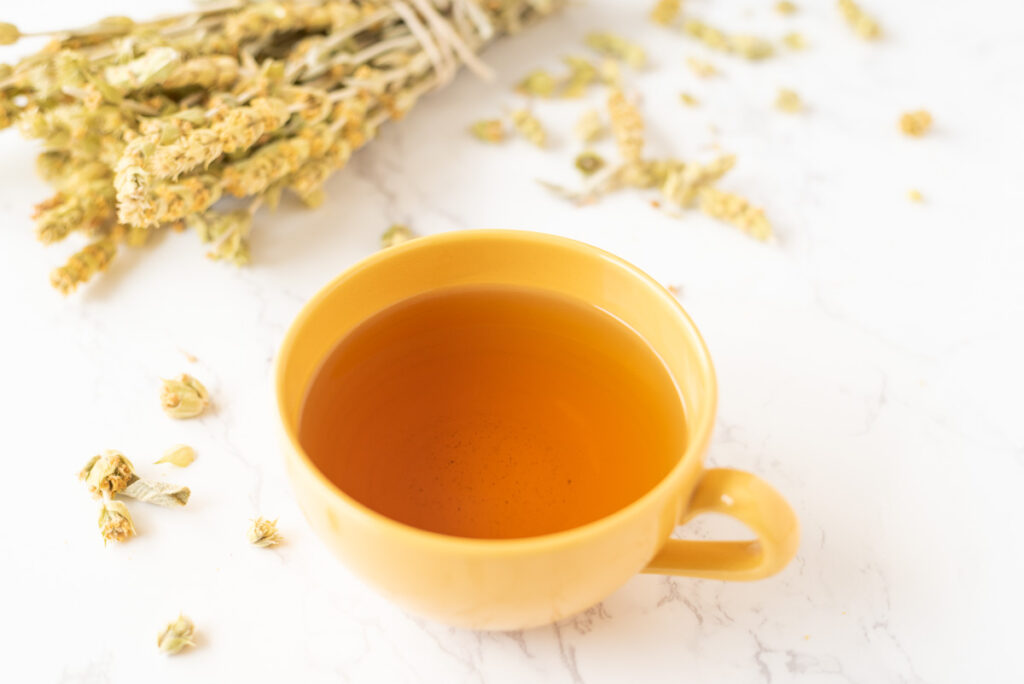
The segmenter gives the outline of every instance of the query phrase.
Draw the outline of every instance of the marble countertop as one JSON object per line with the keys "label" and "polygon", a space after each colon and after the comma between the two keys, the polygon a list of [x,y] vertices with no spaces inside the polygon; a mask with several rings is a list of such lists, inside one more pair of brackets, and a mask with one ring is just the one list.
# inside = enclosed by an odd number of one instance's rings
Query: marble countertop
{"label": "marble countertop", "polygon": [[[774,13],[771,1],[684,3],[692,13],[724,26],[774,37],[799,29],[811,47],[758,63],[716,55],[646,20],[647,3],[590,1],[485,53],[500,76],[491,84],[464,73],[446,91],[427,97],[331,179],[327,204],[311,212],[291,205],[256,219],[250,268],[238,269],[206,260],[194,234],[167,234],[117,259],[102,279],[66,300],[49,289],[47,272],[68,255],[69,245],[44,248],[34,240],[29,213],[48,190],[32,173],[35,147],[9,130],[0,135],[0,356],[3,360],[4,557],[0,569],[0,680],[11,682],[586,682],[1024,682],[1019,646],[1024,560],[1018,525],[1024,473],[1024,231],[1021,222],[1021,121],[1024,116],[1024,11],[1018,3],[863,2],[881,19],[887,38],[874,45],[855,39],[830,2],[804,1],[791,19]],[[424,233],[482,227],[537,229],[577,238],[616,252],[681,291],[680,299],[705,334],[720,376],[720,412],[709,462],[755,471],[784,492],[802,519],[803,539],[796,561],[776,578],[747,584],[638,576],[600,605],[555,625],[517,633],[473,633],[414,618],[375,595],[336,561],[308,528],[293,500],[276,444],[269,370],[284,331],[301,304],[332,276],[375,250],[382,230],[397,221]],[[531,66],[554,65],[593,28],[611,28],[647,44],[653,68],[628,77],[628,88],[642,98],[651,154],[706,158],[719,148],[736,153],[740,162],[722,185],[762,203],[780,239],[766,246],[692,211],[677,219],[649,207],[649,195],[626,192],[580,209],[550,195],[535,179],[573,183],[571,126],[585,103],[558,101],[533,106],[552,131],[552,148],[542,152],[520,141],[489,148],[466,135],[468,122],[509,111],[519,101],[509,87]],[[194,496],[184,511],[134,507],[138,538],[105,549],[95,529],[96,507],[74,475],[89,456],[108,447],[125,451],[143,473],[188,484]],[[143,15],[184,1],[86,3],[5,3],[2,17],[27,29],[81,23],[103,12]],[[170,422],[157,405],[158,378],[186,371],[208,383],[217,409],[197,421]],[[198,647],[176,658],[161,657],[154,645],[156,631],[181,610],[196,620]],[[277,519],[288,543],[267,552],[245,544],[247,520],[259,514]],[[933,133],[920,140],[902,137],[895,122],[901,112],[926,107],[936,116]],[[150,464],[163,449],[181,441],[197,447],[198,460],[185,471]],[[786,116],[771,106],[779,87],[795,88],[807,103],[806,113]],[[723,75],[701,82],[683,66],[689,54],[712,59]],[[680,532],[703,537],[735,534],[736,524],[708,519]],[[683,89],[701,99],[696,109],[678,103]],[[908,202],[908,189],[919,188],[926,202]]]}

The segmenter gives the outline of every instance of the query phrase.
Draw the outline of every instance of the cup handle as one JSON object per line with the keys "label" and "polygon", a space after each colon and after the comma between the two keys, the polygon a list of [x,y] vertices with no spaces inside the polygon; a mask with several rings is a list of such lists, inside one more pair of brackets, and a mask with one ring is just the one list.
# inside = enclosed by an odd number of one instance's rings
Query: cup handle
{"label": "cup handle", "polygon": [[699,481],[689,505],[682,515],[680,525],[703,513],[712,512],[727,514],[746,524],[756,534],[756,539],[744,541],[702,541],[669,539],[642,572],[737,581],[746,581],[764,578],[779,572],[795,556],[799,538],[799,524],[791,507],[775,489],[754,475],[738,470],[718,468],[706,470]]}

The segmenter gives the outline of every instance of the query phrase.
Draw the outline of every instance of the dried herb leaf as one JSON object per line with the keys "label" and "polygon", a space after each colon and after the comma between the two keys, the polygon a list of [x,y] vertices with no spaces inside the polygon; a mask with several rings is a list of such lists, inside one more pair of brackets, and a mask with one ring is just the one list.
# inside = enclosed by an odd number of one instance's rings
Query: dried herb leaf
{"label": "dried herb leaf", "polygon": [[177,445],[167,450],[155,463],[158,464],[165,463],[169,463],[181,468],[186,467],[196,460],[196,452],[191,446],[185,445]]}
{"label": "dried herb leaf", "polygon": [[173,508],[185,506],[190,498],[190,491],[188,487],[166,483],[151,481],[139,478],[135,480],[120,492],[123,496],[135,499],[139,501],[165,507]]}

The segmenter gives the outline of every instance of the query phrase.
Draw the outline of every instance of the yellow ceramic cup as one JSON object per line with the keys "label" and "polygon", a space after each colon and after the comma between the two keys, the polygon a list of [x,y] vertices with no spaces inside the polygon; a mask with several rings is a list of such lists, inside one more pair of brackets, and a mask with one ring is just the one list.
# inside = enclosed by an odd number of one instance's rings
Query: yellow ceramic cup
{"label": "yellow ceramic cup", "polygon": [[[752,474],[729,469],[705,469],[703,465],[716,410],[716,381],[708,351],[695,326],[671,294],[636,267],[592,246],[550,235],[513,231],[463,231],[422,238],[375,254],[339,275],[307,304],[292,325],[279,352],[276,371],[277,402],[285,433],[287,466],[300,506],[313,527],[355,573],[406,609],[450,624],[481,629],[520,629],[558,620],[599,602],[639,572],[734,580],[755,580],[780,571],[796,553],[799,525],[791,508],[775,490]],[[573,529],[531,538],[490,540],[448,536],[404,525],[366,508],[328,480],[303,451],[296,434],[304,394],[320,363],[342,337],[371,315],[403,299],[438,288],[467,284],[511,284],[562,292],[598,306],[632,326],[662,356],[683,397],[689,443],[671,472],[644,496],[611,515]],[[668,538],[678,524],[709,511],[728,514],[745,523],[757,537],[749,541],[688,541]],[[623,458],[643,458],[644,454],[626,454]]]}

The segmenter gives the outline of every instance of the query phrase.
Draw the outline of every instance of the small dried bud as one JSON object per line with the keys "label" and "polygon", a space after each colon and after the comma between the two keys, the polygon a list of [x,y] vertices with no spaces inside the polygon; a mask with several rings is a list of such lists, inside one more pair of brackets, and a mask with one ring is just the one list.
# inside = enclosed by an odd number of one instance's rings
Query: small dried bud
{"label": "small dried bud", "polygon": [[584,151],[577,156],[575,160],[575,166],[584,176],[589,176],[597,172],[605,166],[605,160],[598,154],[592,151]]}
{"label": "small dried bud", "polygon": [[707,78],[715,75],[718,73],[716,67],[712,64],[694,57],[689,57],[686,61],[687,65],[696,76],[703,78]]}
{"label": "small dried bud", "polygon": [[651,12],[650,17],[653,22],[662,25],[668,25],[675,19],[680,10],[681,4],[681,0],[658,0]]}
{"label": "small dried bud", "polygon": [[844,18],[857,35],[866,40],[873,40],[879,38],[882,32],[879,24],[869,15],[853,0],[838,0],[839,10],[843,14]]}
{"label": "small dried bud", "polygon": [[754,207],[744,197],[734,194],[725,192],[712,187],[703,187],[700,192],[700,208],[706,214],[714,218],[730,223],[756,239],[763,241],[771,239],[773,234],[771,225],[765,216],[762,209]]}
{"label": "small dried bud", "polygon": [[787,113],[799,113],[803,108],[803,104],[799,96],[795,91],[788,89],[780,89],[775,104],[776,108]]}
{"label": "small dried bud", "polygon": [[502,142],[505,138],[505,130],[504,125],[500,119],[489,119],[476,122],[470,127],[470,131],[473,136],[481,141],[493,144]]}
{"label": "small dried bud", "polygon": [[271,521],[261,517],[257,517],[252,523],[247,533],[247,538],[250,543],[260,548],[264,548],[278,544],[283,540],[276,527],[277,520]]}
{"label": "small dried bud", "polygon": [[177,654],[186,647],[195,645],[193,640],[195,629],[193,622],[187,617],[182,614],[174,621],[169,623],[157,637],[157,646],[163,652],[170,655]]}
{"label": "small dried bud", "polygon": [[598,69],[587,59],[576,56],[568,56],[563,59],[569,68],[570,72],[564,83],[560,95],[565,98],[581,98],[586,92],[588,87],[599,79]]}
{"label": "small dried bud", "polygon": [[14,24],[0,22],[0,45],[8,45],[16,43],[21,38],[22,34]]}
{"label": "small dried bud", "polygon": [[538,147],[543,148],[546,144],[546,132],[538,119],[526,109],[519,109],[512,113],[512,121],[518,132],[527,140]]}
{"label": "small dried bud", "polygon": [[775,10],[781,14],[788,15],[795,13],[797,11],[797,7],[794,3],[787,0],[782,0],[775,5]]}
{"label": "small dried bud", "polygon": [[901,131],[908,136],[920,137],[926,134],[931,127],[933,122],[931,114],[926,110],[920,110],[904,113],[901,117],[899,123]]}
{"label": "small dried bud", "polygon": [[594,32],[587,35],[584,41],[585,45],[601,55],[621,60],[631,67],[636,69],[643,68],[646,64],[646,54],[641,46],[613,33],[607,32]]}
{"label": "small dried bud", "polygon": [[182,374],[177,380],[162,380],[161,404],[165,412],[170,416],[177,419],[191,418],[201,415],[210,403],[209,395],[205,387],[193,377],[187,374]]}
{"label": "small dried bud", "polygon": [[807,45],[803,35],[797,32],[792,32],[783,36],[782,41],[784,45],[793,50],[797,51],[806,49]]}
{"label": "small dried bud", "polygon": [[133,522],[127,508],[123,502],[111,500],[107,500],[102,503],[98,524],[104,543],[111,541],[123,542],[136,534]]}
{"label": "small dried bud", "polygon": [[191,446],[185,445],[177,445],[164,452],[160,459],[154,462],[157,464],[169,463],[182,468],[186,467],[194,461],[196,456],[196,452]]}
{"label": "small dried bud", "polygon": [[94,456],[79,474],[79,478],[84,481],[95,498],[99,498],[104,495],[111,496],[116,495],[137,479],[132,464],[121,452],[114,450],[107,450],[102,455]]}
{"label": "small dried bud", "polygon": [[694,107],[699,105],[698,99],[691,94],[685,92],[680,94],[680,99],[686,106],[690,107]]}
{"label": "small dried bud", "polygon": [[390,227],[382,234],[380,242],[382,249],[395,246],[415,238],[416,234],[407,226],[400,224],[395,224]]}
{"label": "small dried bud", "polygon": [[557,87],[557,81],[553,75],[546,71],[541,69],[537,69],[526,75],[516,86],[516,91],[524,95],[543,97],[547,98],[553,95]]}
{"label": "small dried bud", "polygon": [[590,143],[600,139],[606,133],[606,128],[597,110],[592,109],[586,111],[579,119],[576,124],[575,129],[576,136],[583,142]]}
{"label": "small dried bud", "polygon": [[924,198],[921,192],[916,189],[912,189],[908,191],[907,196],[910,201],[920,203],[924,201]]}

